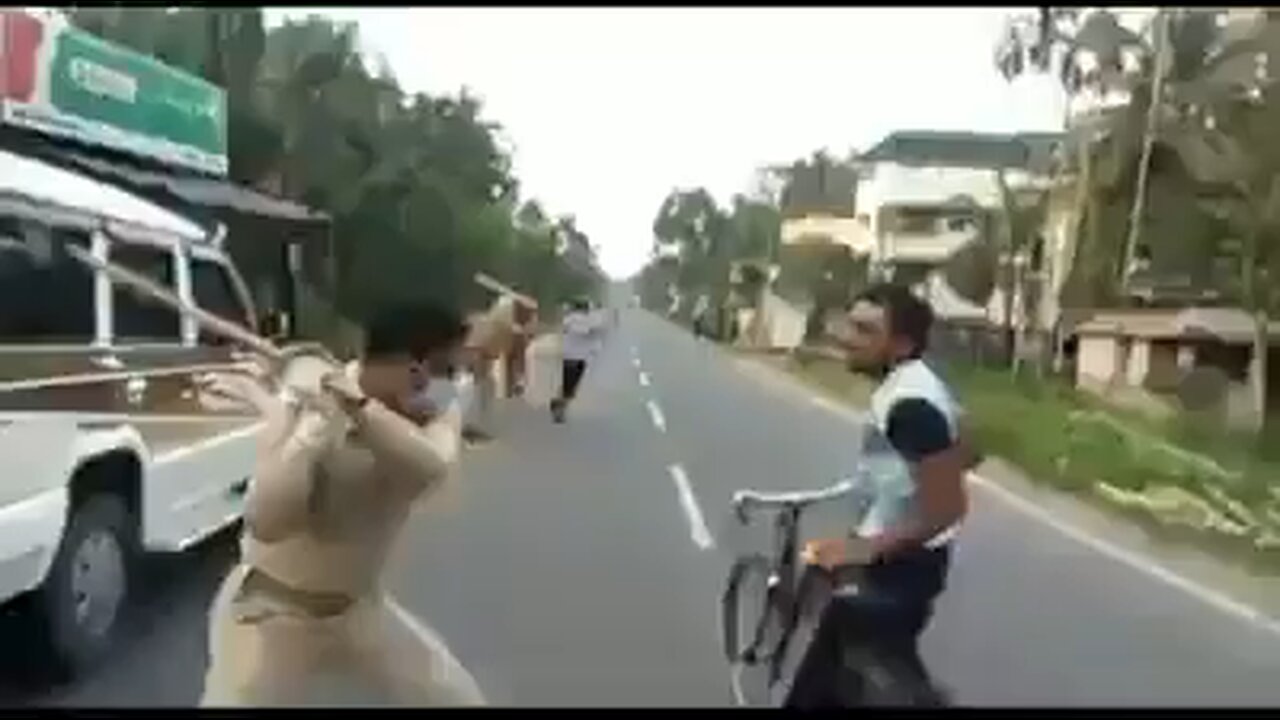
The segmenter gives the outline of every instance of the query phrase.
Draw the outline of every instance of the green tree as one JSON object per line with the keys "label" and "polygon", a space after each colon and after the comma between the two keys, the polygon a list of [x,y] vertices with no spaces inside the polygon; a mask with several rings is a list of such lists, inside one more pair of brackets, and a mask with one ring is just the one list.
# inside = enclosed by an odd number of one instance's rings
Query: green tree
{"label": "green tree", "polygon": [[[1172,283],[1187,298],[1210,291],[1217,246],[1212,219],[1195,204],[1196,182],[1175,158],[1180,140],[1169,128],[1167,100],[1173,87],[1199,76],[1210,62],[1214,17],[1206,13],[1174,14],[1156,18],[1153,48],[1146,39],[1122,27],[1109,10],[1041,7],[1033,17],[1014,17],[996,56],[997,69],[1009,79],[1025,72],[1054,72],[1070,98],[1128,95],[1127,102],[1067,117],[1068,138],[1058,172],[1073,179],[1075,200],[1063,254],[1054,253],[1058,283],[1043,290],[1054,295],[1058,307],[1068,312],[1130,302],[1135,295],[1133,258],[1138,254],[1149,260],[1142,279],[1166,299]],[[1063,327],[1060,313],[1054,328],[1059,362],[1062,356]],[[1166,98],[1164,103],[1152,103],[1153,96]]]}
{"label": "green tree", "polygon": [[1229,290],[1252,316],[1254,331],[1251,373],[1255,415],[1260,422],[1266,419],[1268,390],[1269,318],[1280,306],[1277,280],[1280,276],[1280,95],[1274,83],[1280,52],[1280,20],[1273,11],[1266,11],[1248,27],[1232,36],[1220,36],[1214,52],[1196,76],[1173,82],[1170,95],[1181,158],[1194,176],[1213,190],[1204,201],[1226,225],[1240,280]]}
{"label": "green tree", "polygon": [[[385,302],[433,297],[473,306],[487,297],[470,279],[478,269],[492,273],[519,287],[536,288],[535,296],[552,303],[573,293],[594,292],[601,278],[592,252],[569,257],[562,252],[553,227],[544,220],[527,222],[510,162],[495,138],[500,127],[483,119],[481,103],[469,95],[406,97],[385,64],[375,70],[358,51],[356,27],[313,16],[264,31],[260,9],[176,8],[75,8],[71,20],[89,31],[199,75],[226,88],[228,94],[231,174],[236,181],[266,186],[333,216],[338,280],[332,299],[343,312],[357,318]],[[573,241],[590,249],[589,239],[574,227]]]}
{"label": "green tree", "polygon": [[832,215],[840,217],[853,216],[859,168],[856,161],[856,152],[848,162],[832,158],[825,150],[818,150],[809,159],[798,159],[782,171],[784,183],[780,199],[781,211],[785,217],[799,217],[812,214]]}
{"label": "green tree", "polygon": [[[720,269],[717,264],[726,226],[723,214],[709,192],[701,188],[686,191],[675,190],[665,198],[657,213],[652,228],[655,241],[655,253],[674,252],[678,260],[677,286],[687,301],[696,294],[711,293]],[[690,302],[682,302],[682,312],[690,309]]]}
{"label": "green tree", "polygon": [[750,198],[743,195],[735,195],[730,213],[731,231],[733,235],[735,259],[750,259],[775,260],[781,241],[781,214],[777,206],[765,201]]}
{"label": "green tree", "polygon": [[[1135,101],[1118,110],[1101,109],[1088,116],[1068,118],[1069,160],[1062,169],[1074,174],[1078,200],[1072,214],[1077,222],[1065,253],[1067,281],[1061,291],[1062,306],[1094,307],[1114,301],[1121,260],[1123,236],[1116,232],[1114,199],[1142,139],[1131,118],[1144,105]],[[1040,7],[1033,16],[1014,16],[997,50],[995,61],[998,71],[1009,81],[1028,72],[1054,73],[1070,99],[1085,94],[1101,98],[1134,89],[1135,75],[1125,55],[1145,60],[1145,46],[1140,37],[1122,27],[1113,13],[1104,10]],[[1087,64],[1082,60],[1087,56],[1093,61]]]}
{"label": "green tree", "polygon": [[[1139,182],[1134,195],[1124,255],[1131,257],[1144,249],[1138,246],[1142,221],[1169,215],[1200,204],[1218,221],[1183,222],[1152,248],[1154,257],[1176,255],[1186,265],[1210,266],[1224,251],[1238,269],[1238,282],[1222,289],[1239,300],[1254,319],[1253,392],[1256,417],[1265,418],[1267,393],[1268,318],[1277,308],[1273,279],[1280,273],[1277,244],[1280,233],[1280,187],[1274,181],[1280,173],[1280,137],[1275,128],[1280,116],[1280,102],[1274,90],[1273,58],[1280,52],[1280,26],[1273,11],[1261,11],[1252,23],[1227,30],[1219,25],[1220,11],[1173,9],[1158,12],[1156,26],[1157,53],[1146,47],[1139,74],[1130,74],[1134,100],[1122,112],[1111,115],[1111,142],[1121,160],[1130,159],[1136,175],[1158,181],[1160,167],[1172,182],[1160,191],[1168,199],[1157,213],[1142,210],[1148,194],[1146,183]],[[1224,226],[1229,232],[1225,243],[1187,237],[1187,226],[1199,226],[1206,233]],[[1105,60],[1112,45],[1095,37],[1071,40],[1075,47],[1095,47]],[[1116,275],[1128,279],[1130,268],[1122,265]]]}

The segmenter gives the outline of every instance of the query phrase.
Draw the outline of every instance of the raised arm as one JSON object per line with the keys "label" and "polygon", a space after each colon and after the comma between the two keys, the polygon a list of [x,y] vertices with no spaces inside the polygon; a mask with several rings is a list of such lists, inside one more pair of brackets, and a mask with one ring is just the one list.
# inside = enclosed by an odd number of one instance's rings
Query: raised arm
{"label": "raised arm", "polygon": [[278,542],[304,528],[312,493],[315,465],[341,425],[333,414],[289,403],[283,411],[270,417],[261,438],[245,512],[246,527],[254,538],[265,543]]}
{"label": "raised arm", "polygon": [[434,489],[447,477],[457,461],[461,444],[462,411],[459,403],[453,401],[446,410],[435,416],[422,427],[375,400],[371,400],[353,414],[356,427],[374,455],[395,467],[397,481],[407,484],[407,488],[413,495]]}

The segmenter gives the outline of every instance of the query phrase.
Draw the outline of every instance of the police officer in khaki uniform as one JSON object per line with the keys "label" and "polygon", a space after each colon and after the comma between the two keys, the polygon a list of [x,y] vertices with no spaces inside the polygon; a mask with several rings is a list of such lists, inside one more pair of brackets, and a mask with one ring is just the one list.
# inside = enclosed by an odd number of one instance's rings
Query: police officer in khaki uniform
{"label": "police officer in khaki uniform", "polygon": [[383,593],[379,579],[386,559],[415,502],[439,491],[452,473],[458,454],[464,400],[434,391],[431,418],[424,417],[421,388],[414,375],[420,368],[452,365],[445,356],[458,353],[467,328],[457,315],[433,308],[396,309],[371,323],[362,359],[342,370],[330,369],[308,390],[288,382],[285,392],[295,399],[282,403],[250,383],[240,384],[240,394],[269,416],[246,509],[241,562],[224,582],[210,614],[210,659],[202,706],[333,705],[361,692],[407,705],[424,706],[484,704],[474,680],[435,635]]}
{"label": "police officer in khaki uniform", "polygon": [[499,297],[487,311],[474,315],[470,322],[470,332],[465,343],[469,358],[468,366],[475,380],[476,396],[476,406],[471,417],[466,418],[465,436],[468,440],[483,442],[492,439],[493,425],[493,408],[496,400],[497,390],[494,374],[498,361],[506,356],[514,345],[520,326],[517,320],[517,300],[512,296],[504,295]]}
{"label": "police officer in khaki uniform", "polygon": [[514,318],[517,325],[511,348],[506,356],[506,397],[511,398],[522,396],[527,384],[527,356],[530,344],[535,333],[537,306],[518,302],[515,309]]}

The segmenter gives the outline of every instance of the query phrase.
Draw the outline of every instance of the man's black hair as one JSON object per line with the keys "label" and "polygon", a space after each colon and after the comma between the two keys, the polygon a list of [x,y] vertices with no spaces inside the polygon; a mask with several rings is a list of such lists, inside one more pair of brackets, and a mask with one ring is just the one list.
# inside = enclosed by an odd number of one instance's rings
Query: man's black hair
{"label": "man's black hair", "polygon": [[459,342],[465,338],[468,328],[466,321],[456,309],[434,304],[418,304],[414,305],[398,305],[379,310],[366,325],[364,352],[366,359],[407,354],[418,360],[430,352]]}
{"label": "man's black hair", "polygon": [[933,312],[929,304],[903,286],[890,283],[880,283],[865,289],[855,297],[854,302],[867,302],[884,310],[888,324],[889,333],[893,336],[907,339],[913,348],[910,357],[921,356],[927,348],[929,335],[933,321]]}

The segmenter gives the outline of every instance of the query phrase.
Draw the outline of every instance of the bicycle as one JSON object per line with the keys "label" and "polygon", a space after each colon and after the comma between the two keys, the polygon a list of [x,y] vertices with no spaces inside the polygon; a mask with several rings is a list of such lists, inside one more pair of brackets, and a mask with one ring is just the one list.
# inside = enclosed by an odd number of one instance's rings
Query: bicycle
{"label": "bicycle", "polygon": [[[733,691],[738,705],[760,704],[747,701],[741,685],[741,672],[749,667],[762,666],[766,673],[764,686],[765,704],[776,704],[775,699],[794,637],[802,622],[815,620],[832,593],[857,593],[858,565],[848,565],[829,571],[807,563],[801,566],[798,548],[801,517],[810,506],[839,499],[851,499],[859,506],[855,482],[847,480],[818,491],[782,493],[736,492],[732,501],[733,517],[744,526],[750,523],[751,511],[758,508],[775,510],[773,548],[771,555],[751,554],[737,559],[730,570],[721,602],[721,620],[725,655],[733,667]],[[851,677],[841,684],[842,702],[850,706],[934,704],[938,690],[924,686],[894,669],[894,662],[874,656],[868,648],[845,648],[843,666]],[[757,614],[743,612],[740,600],[748,589],[758,590],[746,597],[764,600]],[[859,507],[855,508],[854,516],[865,510],[865,498]],[[751,587],[762,580],[763,588]],[[741,639],[750,636],[744,648]]]}

